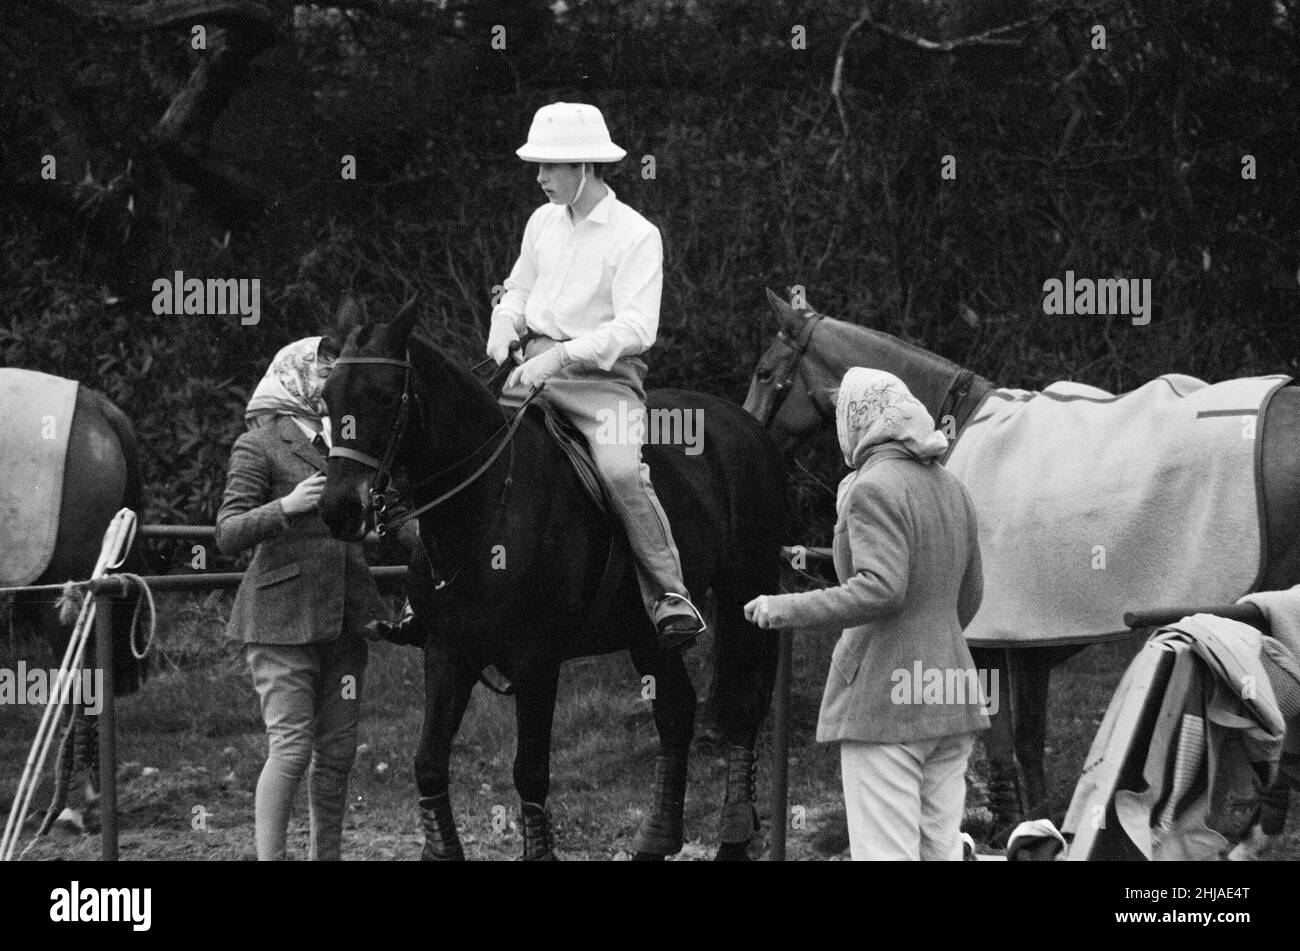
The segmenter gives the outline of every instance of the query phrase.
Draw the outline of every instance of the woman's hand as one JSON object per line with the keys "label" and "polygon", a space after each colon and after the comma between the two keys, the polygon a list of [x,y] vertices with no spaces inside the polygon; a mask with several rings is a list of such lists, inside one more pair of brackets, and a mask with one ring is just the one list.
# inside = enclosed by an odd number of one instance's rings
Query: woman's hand
{"label": "woman's hand", "polygon": [[773,626],[769,611],[768,596],[763,595],[753,599],[743,607],[745,619],[761,629],[769,629]]}
{"label": "woman's hand", "polygon": [[286,516],[293,516],[313,511],[318,507],[325,487],[326,476],[321,473],[316,473],[299,482],[290,493],[280,499],[281,506]]}

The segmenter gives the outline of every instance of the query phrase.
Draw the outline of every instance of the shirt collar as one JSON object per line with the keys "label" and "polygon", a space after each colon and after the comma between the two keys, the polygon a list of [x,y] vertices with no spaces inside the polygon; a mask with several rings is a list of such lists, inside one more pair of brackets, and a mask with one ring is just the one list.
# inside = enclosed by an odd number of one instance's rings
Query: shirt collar
{"label": "shirt collar", "polygon": [[591,211],[584,220],[591,221],[600,224],[604,224],[608,222],[611,210],[616,199],[615,193],[612,187],[607,185],[607,193],[595,207]]}

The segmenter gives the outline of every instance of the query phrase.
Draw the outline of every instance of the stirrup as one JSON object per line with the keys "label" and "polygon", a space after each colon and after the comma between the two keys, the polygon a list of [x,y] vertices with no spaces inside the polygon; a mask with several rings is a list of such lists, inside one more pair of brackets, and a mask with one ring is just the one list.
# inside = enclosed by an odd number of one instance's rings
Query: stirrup
{"label": "stirrup", "polygon": [[669,600],[680,601],[688,608],[698,624],[702,633],[707,629],[707,625],[702,615],[690,599],[684,595],[673,592],[666,592],[653,602],[652,610],[657,610],[660,604]]}

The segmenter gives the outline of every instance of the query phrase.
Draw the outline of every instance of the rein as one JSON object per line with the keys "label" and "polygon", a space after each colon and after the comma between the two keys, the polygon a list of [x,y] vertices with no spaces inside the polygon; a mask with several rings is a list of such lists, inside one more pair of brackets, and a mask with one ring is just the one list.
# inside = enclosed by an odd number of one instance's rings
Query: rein
{"label": "rein", "polygon": [[[467,456],[450,466],[410,487],[410,495],[471,460],[503,433],[503,437],[486,460],[467,477],[450,489],[390,522],[383,517],[390,504],[386,491],[390,480],[392,463],[409,422],[411,406],[414,401],[411,389],[411,378],[413,370],[408,351],[405,359],[381,357],[341,356],[334,361],[334,365],[382,365],[395,366],[403,369],[403,386],[400,404],[382,459],[336,444],[328,455],[351,459],[377,471],[370,493],[370,513],[374,516],[376,533],[382,538],[424,513],[446,502],[476,482],[496,461],[508,446],[512,446],[513,438],[524,419],[526,410],[542,390],[542,385],[533,389],[514,416]],[[504,504],[513,473],[513,448],[509,472],[504,482],[501,500],[493,522],[494,526]],[[399,496],[390,501],[401,501]]]}

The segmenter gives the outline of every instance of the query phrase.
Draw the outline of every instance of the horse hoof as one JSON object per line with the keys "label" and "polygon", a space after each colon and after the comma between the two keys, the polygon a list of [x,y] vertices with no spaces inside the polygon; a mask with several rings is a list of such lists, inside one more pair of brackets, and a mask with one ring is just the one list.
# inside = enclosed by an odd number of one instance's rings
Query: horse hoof
{"label": "horse hoof", "polygon": [[666,860],[666,856],[662,854],[640,851],[638,851],[633,854],[631,861],[638,862],[661,862]]}
{"label": "horse hoof", "polygon": [[76,835],[84,835],[88,832],[81,812],[65,806],[52,824],[51,829],[62,833]]}
{"label": "horse hoof", "polygon": [[1275,844],[1280,840],[1282,836],[1270,836],[1263,832],[1259,825],[1253,825],[1246,837],[1231,850],[1226,857],[1228,861],[1258,861],[1264,859]]}
{"label": "horse hoof", "polygon": [[748,851],[748,843],[724,843],[720,845],[718,850],[714,857],[714,861],[751,861]]}

